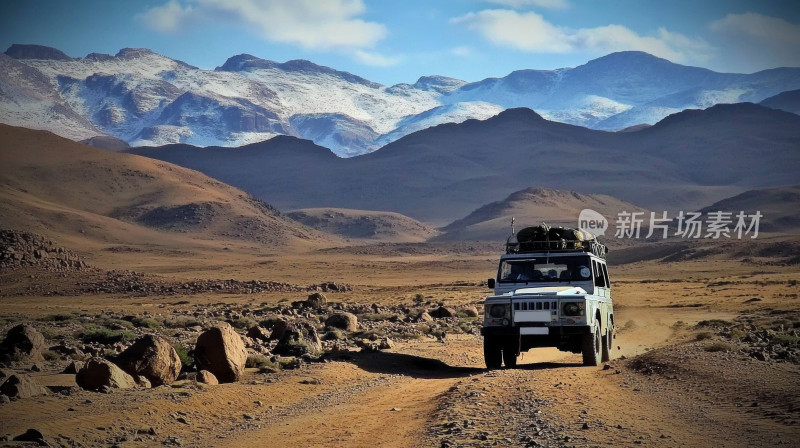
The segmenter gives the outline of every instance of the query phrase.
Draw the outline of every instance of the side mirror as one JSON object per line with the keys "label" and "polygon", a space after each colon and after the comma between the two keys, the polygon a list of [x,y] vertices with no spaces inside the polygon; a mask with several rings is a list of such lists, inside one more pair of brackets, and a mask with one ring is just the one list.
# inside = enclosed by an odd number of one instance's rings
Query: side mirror
{"label": "side mirror", "polygon": [[495,279],[493,278],[489,278],[487,282],[487,284],[488,288],[493,289],[495,288]]}

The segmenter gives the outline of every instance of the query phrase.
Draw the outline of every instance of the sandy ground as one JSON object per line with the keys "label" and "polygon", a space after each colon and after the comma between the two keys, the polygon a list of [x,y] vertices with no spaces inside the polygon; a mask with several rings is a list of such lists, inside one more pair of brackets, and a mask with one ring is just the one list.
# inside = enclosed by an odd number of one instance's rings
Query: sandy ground
{"label": "sandy ground", "polygon": [[[712,319],[732,320],[744,312],[796,312],[799,300],[791,283],[800,279],[796,266],[754,266],[732,261],[688,261],[679,263],[640,262],[611,268],[617,320],[620,324],[609,367],[581,367],[580,356],[549,349],[535,349],[523,355],[517,370],[484,370],[481,336],[468,334],[449,335],[443,342],[429,337],[399,341],[394,349],[377,352],[348,351],[298,369],[264,375],[250,368],[242,382],[211,387],[185,381],[153,389],[116,390],[111,395],[72,389],[68,396],[56,393],[0,405],[0,435],[17,435],[32,427],[42,431],[53,446],[158,446],[162,445],[242,447],[278,444],[285,446],[387,446],[391,447],[452,446],[800,446],[800,369],[796,363],[758,361],[741,353],[707,352],[695,337],[695,323]],[[354,285],[354,291],[337,294],[334,300],[353,303],[411,304],[416,295],[450,305],[479,304],[489,291],[481,283],[495,272],[497,254],[483,247],[451,252],[418,250],[397,257],[379,251],[360,255],[348,250],[330,250],[290,256],[223,251],[191,254],[154,252],[133,256],[107,251],[87,252],[90,264],[157,274],[176,279],[221,278],[273,280],[300,285],[331,281]],[[107,294],[54,297],[21,294],[27,282],[75,283],[74,277],[4,273],[1,317],[31,319],[64,312],[92,313],[108,311],[165,313],[174,308],[222,302],[246,306],[305,298],[303,293],[275,292],[253,295],[211,293],[166,296]],[[61,366],[45,363],[42,372],[30,372],[42,385],[74,386],[74,376],[59,374]]]}

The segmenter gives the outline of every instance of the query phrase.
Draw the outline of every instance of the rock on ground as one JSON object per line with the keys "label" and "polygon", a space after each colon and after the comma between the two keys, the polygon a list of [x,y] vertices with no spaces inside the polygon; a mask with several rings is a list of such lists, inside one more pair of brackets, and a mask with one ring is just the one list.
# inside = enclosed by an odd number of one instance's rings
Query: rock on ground
{"label": "rock on ground", "polygon": [[197,373],[196,380],[197,382],[202,383],[209,385],[217,385],[219,384],[218,380],[215,375],[207,370],[201,370]]}
{"label": "rock on ground", "polygon": [[307,303],[310,307],[315,308],[320,308],[327,305],[328,301],[326,296],[321,293],[317,292],[309,295],[307,299]]}
{"label": "rock on ground", "polygon": [[43,361],[42,352],[45,342],[44,336],[33,327],[26,324],[20,324],[9,330],[5,338],[0,346],[0,358],[12,361]]}
{"label": "rock on ground", "polygon": [[14,374],[9,376],[6,380],[0,387],[0,393],[11,398],[26,398],[43,395],[47,394],[47,389],[39,384],[32,378],[23,374]]}
{"label": "rock on ground", "polygon": [[134,377],[143,376],[151,383],[153,387],[172,384],[177,378],[183,365],[177,352],[165,338],[152,335],[146,335],[136,340],[133,344],[114,359],[115,363],[127,373]]}
{"label": "rock on ground", "polygon": [[220,323],[201,334],[198,338],[195,349],[195,359],[200,369],[208,370],[222,383],[237,382],[242,375],[247,357],[247,352],[242,339],[228,323]]}
{"label": "rock on ground", "polygon": [[338,312],[340,313],[335,313],[328,317],[324,324],[328,327],[335,328],[348,331],[358,331],[358,320],[355,314],[344,312]]}
{"label": "rock on ground", "polygon": [[81,388],[89,390],[97,390],[103,387],[116,388],[134,388],[137,384],[133,377],[125,372],[116,365],[109,361],[98,357],[94,357],[89,359],[76,376],[76,382]]}
{"label": "rock on ground", "polygon": [[286,330],[273,351],[278,354],[288,356],[301,356],[306,354],[314,356],[321,354],[322,350],[322,345],[321,340],[314,326],[306,322],[292,322]]}

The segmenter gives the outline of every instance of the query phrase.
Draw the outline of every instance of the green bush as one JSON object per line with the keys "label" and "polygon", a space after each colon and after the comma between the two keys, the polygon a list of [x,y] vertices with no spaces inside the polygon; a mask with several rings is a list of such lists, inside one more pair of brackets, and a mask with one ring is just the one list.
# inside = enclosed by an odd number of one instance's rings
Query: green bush
{"label": "green bush", "polygon": [[421,303],[425,301],[423,294],[419,293],[417,293],[414,298],[414,302],[417,303]]}
{"label": "green bush", "polygon": [[129,341],[134,339],[135,335],[132,331],[126,330],[113,330],[95,325],[89,323],[83,330],[79,332],[77,336],[85,343],[113,344],[119,342]]}
{"label": "green bush", "polygon": [[714,333],[706,331],[707,332],[701,332],[696,335],[696,340],[700,341],[705,340],[711,339],[714,337]]}
{"label": "green bush", "polygon": [[182,365],[182,370],[188,371],[194,368],[194,358],[190,354],[189,350],[183,345],[179,343],[176,343],[172,345],[176,351],[181,361]]}
{"label": "green bush", "polygon": [[245,330],[257,325],[257,322],[253,319],[249,317],[243,317],[233,320],[228,320],[228,323],[234,327],[241,330]]}
{"label": "green bush", "polygon": [[71,314],[53,314],[36,319],[43,322],[63,322],[68,321],[76,317]]}
{"label": "green bush", "polygon": [[58,354],[54,352],[49,350],[46,350],[42,352],[42,354],[43,358],[47,361],[54,361],[60,358]]}
{"label": "green bush", "polygon": [[727,342],[719,341],[717,342],[714,342],[705,346],[705,351],[710,352],[728,352],[737,350],[737,346]]}
{"label": "green bush", "polygon": [[156,329],[161,327],[162,323],[156,319],[143,317],[137,317],[132,320],[132,323],[135,327],[142,328]]}
{"label": "green bush", "polygon": [[333,340],[340,340],[344,338],[344,335],[340,330],[336,329],[331,329],[324,334],[321,339],[330,341]]}
{"label": "green bush", "polygon": [[262,319],[259,323],[260,326],[266,329],[272,329],[277,322],[282,319],[278,316],[269,316],[269,317]]}
{"label": "green bush", "polygon": [[197,326],[201,326],[201,322],[197,319],[193,317],[185,316],[181,316],[169,319],[165,319],[164,326],[171,328],[187,328]]}

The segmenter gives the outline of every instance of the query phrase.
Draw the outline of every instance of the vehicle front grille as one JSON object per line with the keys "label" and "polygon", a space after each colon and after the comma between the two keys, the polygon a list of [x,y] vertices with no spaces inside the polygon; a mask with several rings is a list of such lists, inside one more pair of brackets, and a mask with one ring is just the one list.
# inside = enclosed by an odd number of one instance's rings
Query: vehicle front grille
{"label": "vehicle front grille", "polygon": [[523,311],[546,310],[558,310],[558,301],[554,300],[530,299],[532,300],[524,300],[514,301],[513,306],[514,311]]}

